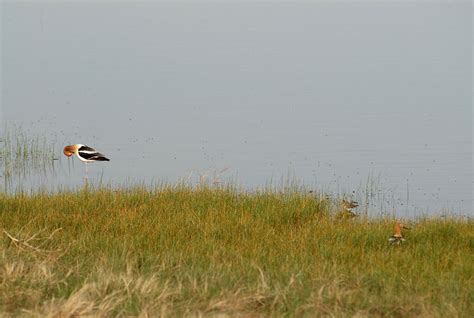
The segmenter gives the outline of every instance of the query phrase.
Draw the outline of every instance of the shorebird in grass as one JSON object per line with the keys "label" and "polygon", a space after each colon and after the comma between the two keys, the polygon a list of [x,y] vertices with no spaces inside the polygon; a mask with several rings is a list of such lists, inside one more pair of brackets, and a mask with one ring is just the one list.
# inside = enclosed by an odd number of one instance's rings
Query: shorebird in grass
{"label": "shorebird in grass", "polygon": [[358,202],[354,201],[347,201],[344,199],[343,199],[341,204],[344,211],[346,217],[352,217],[350,218],[357,217],[357,214],[352,211],[352,209],[356,208],[359,206]]}
{"label": "shorebird in grass", "polygon": [[81,161],[85,163],[86,169],[86,177],[87,175],[87,164],[92,162],[103,161],[111,161],[101,153],[98,152],[94,149],[85,145],[81,144],[71,144],[73,145],[68,145],[64,147],[63,152],[66,156],[70,157],[75,153]]}
{"label": "shorebird in grass", "polygon": [[394,234],[391,236],[390,236],[388,240],[391,245],[395,244],[398,245],[399,245],[406,240],[402,237],[401,230],[402,228],[407,229],[409,228],[405,226],[398,221],[396,221],[394,228]]}

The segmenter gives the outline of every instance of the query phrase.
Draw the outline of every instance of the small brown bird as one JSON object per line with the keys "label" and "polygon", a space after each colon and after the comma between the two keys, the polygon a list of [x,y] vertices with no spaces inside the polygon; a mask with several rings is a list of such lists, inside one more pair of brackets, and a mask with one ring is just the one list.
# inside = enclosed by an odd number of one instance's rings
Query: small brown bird
{"label": "small brown bird", "polygon": [[357,214],[352,211],[352,209],[356,208],[360,205],[357,202],[353,201],[347,201],[343,198],[340,204],[340,208],[337,213],[337,217],[341,219],[352,219],[358,216]]}
{"label": "small brown bird", "polygon": [[346,201],[344,198],[342,201],[342,207],[347,211],[352,212],[352,209],[357,207],[359,206],[358,202],[354,201]]}
{"label": "small brown bird", "polygon": [[398,245],[405,241],[405,238],[402,237],[401,230],[402,228],[407,229],[409,229],[397,220],[394,227],[394,234],[391,236],[390,236],[388,240],[390,244],[394,244]]}
{"label": "small brown bird", "polygon": [[359,206],[358,202],[354,201],[346,201],[344,198],[341,203],[342,209],[343,209],[342,214],[343,217],[346,218],[353,218],[359,216],[351,210]]}

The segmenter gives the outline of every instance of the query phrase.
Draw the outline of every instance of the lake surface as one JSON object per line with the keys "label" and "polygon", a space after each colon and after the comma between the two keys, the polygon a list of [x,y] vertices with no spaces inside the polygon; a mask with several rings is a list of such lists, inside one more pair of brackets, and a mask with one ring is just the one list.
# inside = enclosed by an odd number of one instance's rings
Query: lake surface
{"label": "lake surface", "polygon": [[73,2],[69,3],[49,2],[21,3],[8,1],[1,4],[2,68],[1,125],[20,126],[29,134],[43,136],[54,143],[58,159],[53,173],[35,173],[15,181],[16,186],[27,189],[68,187],[82,185],[85,172],[82,162],[62,157],[62,147],[70,142],[87,144],[106,154],[112,161],[89,165],[88,177],[91,182],[118,185],[201,180],[233,182],[242,187],[252,188],[283,184],[288,178],[312,188],[350,195],[363,202],[367,186],[372,187],[373,213],[409,215],[449,212],[473,216],[472,101],[472,6],[470,2],[253,2]]}

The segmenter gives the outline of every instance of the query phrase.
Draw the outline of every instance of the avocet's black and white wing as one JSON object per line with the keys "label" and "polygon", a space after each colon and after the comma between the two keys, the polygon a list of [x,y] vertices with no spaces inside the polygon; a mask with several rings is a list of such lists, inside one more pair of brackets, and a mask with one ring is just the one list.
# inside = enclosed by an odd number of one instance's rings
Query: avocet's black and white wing
{"label": "avocet's black and white wing", "polygon": [[95,150],[95,149],[85,145],[79,144],[77,144],[77,151],[76,153],[79,159],[85,162],[104,161],[111,161],[101,153]]}
{"label": "avocet's black and white wing", "polygon": [[401,236],[393,235],[391,236],[390,236],[388,240],[390,244],[398,244],[402,242],[405,242],[405,239]]}

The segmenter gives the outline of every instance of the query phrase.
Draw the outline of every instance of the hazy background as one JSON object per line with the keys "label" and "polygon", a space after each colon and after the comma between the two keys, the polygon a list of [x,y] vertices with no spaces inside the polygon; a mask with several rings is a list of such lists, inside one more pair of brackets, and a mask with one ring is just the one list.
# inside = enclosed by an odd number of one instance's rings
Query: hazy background
{"label": "hazy background", "polygon": [[[472,134],[472,6],[470,1],[316,2],[135,2],[131,1],[47,2],[5,2],[1,2],[1,117],[2,124],[20,125],[29,132],[45,135],[57,144],[58,156],[65,143],[84,143],[105,153],[113,161],[90,166],[89,176],[111,183],[176,181],[183,177],[193,181],[201,174],[228,168],[221,176],[247,187],[257,187],[280,182],[282,177],[290,176],[310,186],[344,193],[358,191],[366,185],[368,178],[375,179],[390,201],[390,209],[405,212],[448,209],[457,213],[473,214]],[[82,182],[83,166],[63,159],[57,175],[36,179],[30,184],[77,185]]]}

